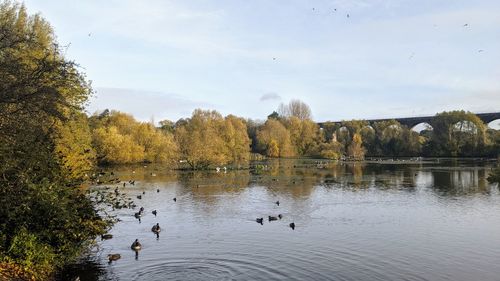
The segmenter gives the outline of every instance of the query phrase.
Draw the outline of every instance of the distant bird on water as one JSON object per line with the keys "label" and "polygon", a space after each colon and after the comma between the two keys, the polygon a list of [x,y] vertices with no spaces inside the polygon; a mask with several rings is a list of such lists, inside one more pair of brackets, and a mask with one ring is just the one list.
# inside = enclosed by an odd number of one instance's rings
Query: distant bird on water
{"label": "distant bird on water", "polygon": [[263,218],[257,218],[256,221],[258,223],[262,225],[263,225]]}
{"label": "distant bird on water", "polygon": [[101,234],[101,239],[104,240],[108,240],[113,238],[113,235],[111,234],[103,234],[102,236]]}
{"label": "distant bird on water", "polygon": [[120,259],[121,257],[121,255],[119,254],[109,254],[108,257],[109,262],[111,265],[112,261],[116,261]]}
{"label": "distant bird on water", "polygon": [[132,244],[131,247],[132,250],[137,251],[138,251],[142,249],[142,245],[141,244],[138,240],[137,238]]}
{"label": "distant bird on water", "polygon": [[351,15],[347,14],[347,18],[350,18],[350,16]]}
{"label": "distant bird on water", "polygon": [[281,204],[279,203],[281,202],[277,201],[274,203],[278,206]]}
{"label": "distant bird on water", "polygon": [[156,218],[157,215],[157,210],[153,210],[152,213]]}
{"label": "distant bird on water", "polygon": [[157,224],[153,226],[151,230],[153,233],[157,234],[162,231],[161,230],[161,229],[158,222]]}
{"label": "distant bird on water", "polygon": [[175,198],[173,198],[173,201],[176,202],[178,200]]}
{"label": "distant bird on water", "polygon": [[292,228],[293,231],[295,228],[295,223],[293,222],[289,224],[289,227]]}
{"label": "distant bird on water", "polygon": [[268,220],[269,222],[278,220],[278,218],[274,216],[268,216]]}

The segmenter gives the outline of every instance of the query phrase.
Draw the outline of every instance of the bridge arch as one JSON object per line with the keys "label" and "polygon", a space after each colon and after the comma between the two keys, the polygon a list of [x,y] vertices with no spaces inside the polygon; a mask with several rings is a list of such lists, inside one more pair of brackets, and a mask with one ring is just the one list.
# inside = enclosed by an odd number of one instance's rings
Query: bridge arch
{"label": "bridge arch", "polygon": [[419,133],[425,130],[433,130],[433,128],[431,124],[427,122],[420,122],[422,123],[415,124],[415,125],[411,127],[411,130]]}
{"label": "bridge arch", "polygon": [[488,128],[498,130],[500,130],[500,118],[493,120],[486,124]]}

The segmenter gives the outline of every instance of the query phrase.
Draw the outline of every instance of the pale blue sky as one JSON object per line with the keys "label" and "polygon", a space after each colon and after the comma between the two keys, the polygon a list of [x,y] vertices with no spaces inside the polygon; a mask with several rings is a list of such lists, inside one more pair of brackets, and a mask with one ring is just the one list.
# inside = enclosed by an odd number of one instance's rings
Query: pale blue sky
{"label": "pale blue sky", "polygon": [[39,12],[51,22],[62,45],[70,44],[65,54],[82,66],[97,92],[88,110],[111,108],[131,113],[143,120],[188,117],[195,108],[217,109],[224,114],[232,113],[245,117],[263,119],[281,103],[298,98],[309,104],[317,121],[363,118],[397,117],[431,114],[445,110],[464,109],[477,112],[500,111],[500,0],[454,1],[422,0],[417,1],[397,0],[279,1],[266,0],[196,1],[109,1],[25,0],[29,12]]}

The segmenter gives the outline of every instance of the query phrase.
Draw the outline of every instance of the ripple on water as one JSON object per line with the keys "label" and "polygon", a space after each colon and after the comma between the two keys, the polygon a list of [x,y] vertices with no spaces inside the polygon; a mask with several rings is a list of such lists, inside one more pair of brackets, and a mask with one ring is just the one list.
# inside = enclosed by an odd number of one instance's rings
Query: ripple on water
{"label": "ripple on water", "polygon": [[284,280],[289,279],[285,274],[265,265],[247,260],[236,260],[209,258],[184,258],[182,259],[172,259],[147,265],[147,267],[139,268],[132,276],[134,280],[228,280]]}

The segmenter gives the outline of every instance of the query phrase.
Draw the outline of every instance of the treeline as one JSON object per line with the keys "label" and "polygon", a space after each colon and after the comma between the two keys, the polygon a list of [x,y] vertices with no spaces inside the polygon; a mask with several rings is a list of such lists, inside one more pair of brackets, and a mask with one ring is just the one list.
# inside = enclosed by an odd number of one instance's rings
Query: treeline
{"label": "treeline", "polygon": [[83,177],[94,167],[95,161],[88,118],[83,111],[84,105],[91,93],[90,85],[75,63],[64,58],[49,24],[40,15],[28,15],[24,6],[5,1],[0,4],[0,280],[47,280],[55,270],[76,257],[87,243],[106,230],[108,223],[97,211],[97,206],[80,187]]}
{"label": "treeline", "polygon": [[239,165],[248,161],[252,155],[259,154],[270,158],[291,157],[310,157],[330,159],[339,159],[362,160],[366,157],[415,157],[419,156],[440,157],[497,157],[500,152],[500,131],[488,128],[474,113],[460,111],[444,112],[436,115],[432,122],[434,129],[428,128],[418,133],[394,120],[377,122],[370,124],[363,120],[353,120],[340,123],[324,123],[322,128],[312,121],[310,108],[304,103],[298,100],[293,100],[287,104],[283,104],[264,121],[245,119],[230,115],[226,117],[215,111],[195,110],[191,117],[173,122],[168,120],[160,121],[157,128],[152,123],[137,122],[132,116],[115,111],[105,111],[90,117],[93,143],[100,163],[116,164],[138,162],[162,162],[177,166],[181,163],[187,163],[191,169],[200,169],[231,164]]}

